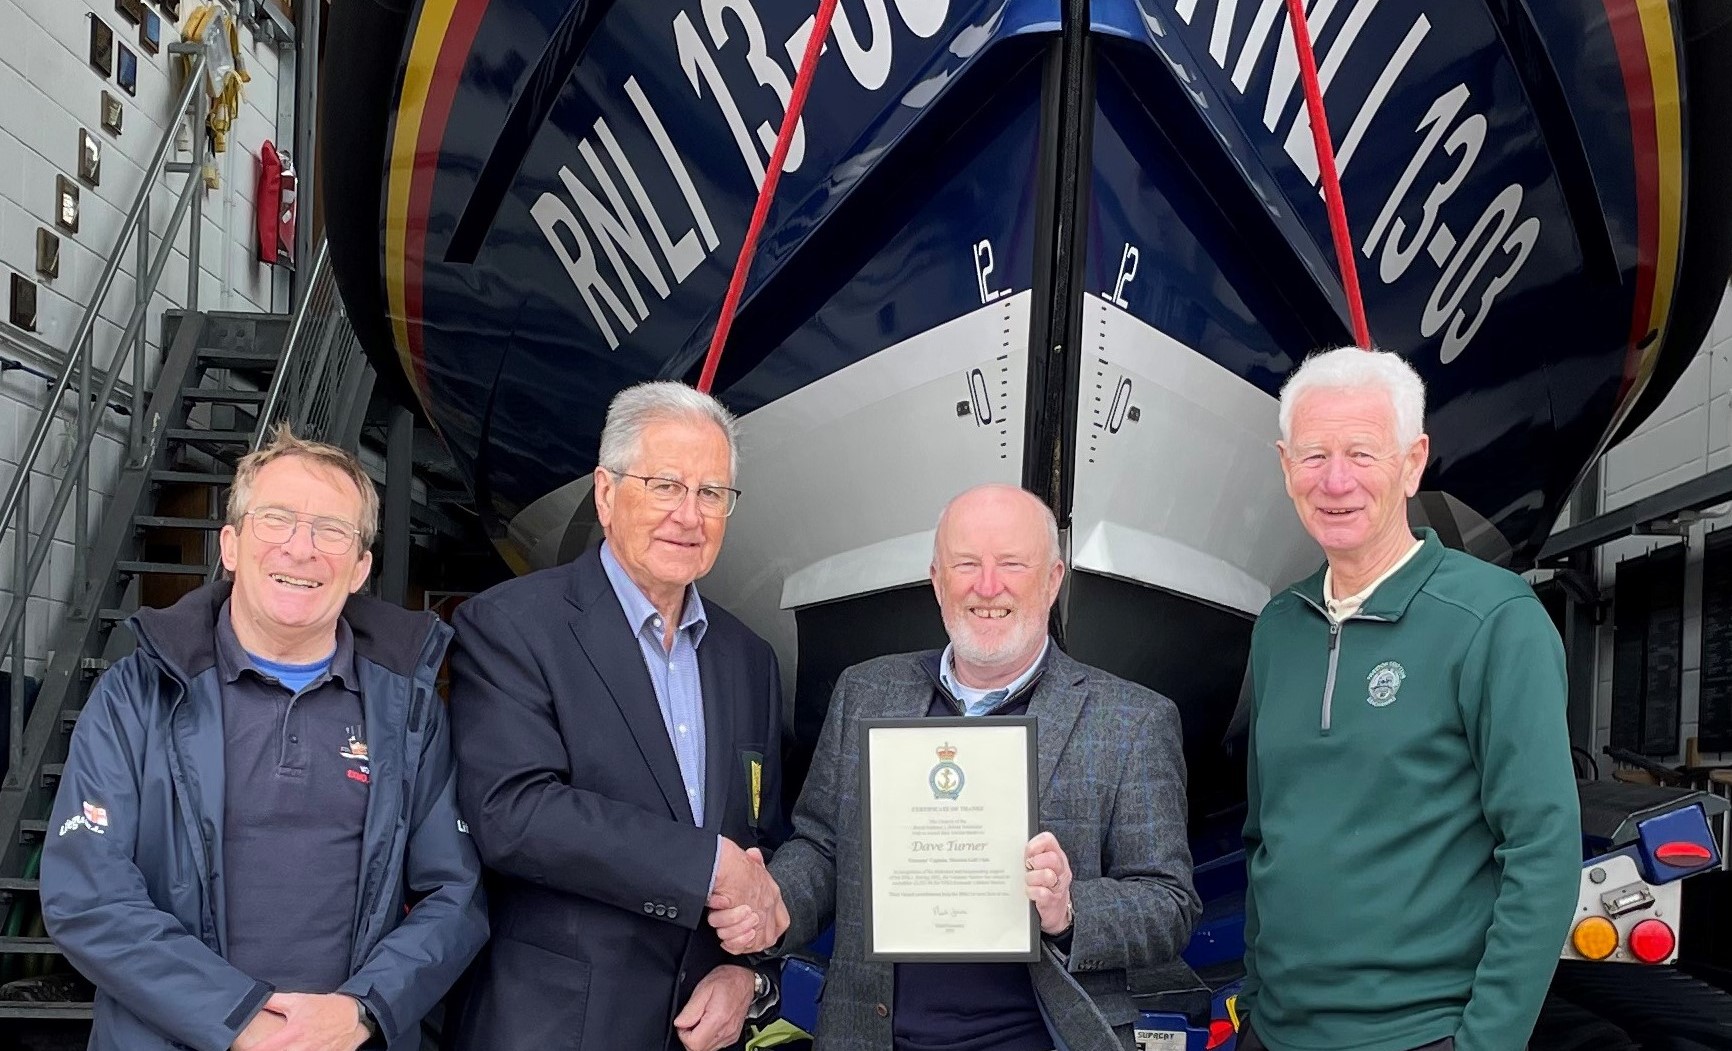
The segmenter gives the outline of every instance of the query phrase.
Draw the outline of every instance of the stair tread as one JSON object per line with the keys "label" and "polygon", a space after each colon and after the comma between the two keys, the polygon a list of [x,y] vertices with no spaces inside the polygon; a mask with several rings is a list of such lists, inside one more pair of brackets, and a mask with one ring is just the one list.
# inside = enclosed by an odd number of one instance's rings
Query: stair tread
{"label": "stair tread", "polygon": [[20,830],[26,832],[37,832],[46,833],[48,824],[47,819],[33,819],[28,818],[20,820]]}
{"label": "stair tread", "polygon": [[58,777],[62,775],[64,771],[64,763],[57,762],[55,763],[44,763],[41,768],[43,776],[53,776]]}
{"label": "stair tread", "polygon": [[280,357],[279,352],[253,349],[243,349],[231,347],[200,347],[197,352],[198,360],[206,363],[232,361],[241,363],[245,366],[275,365]]}
{"label": "stair tread", "polygon": [[268,396],[268,391],[261,390],[232,389],[217,387],[188,387],[181,390],[183,399],[217,403],[242,404],[262,404]]}
{"label": "stair tread", "polygon": [[170,428],[165,431],[165,436],[171,439],[185,441],[206,441],[230,443],[234,442],[249,443],[253,440],[254,433],[251,429],[243,430],[222,430],[186,427],[188,428]]}
{"label": "stair tread", "polygon": [[39,879],[19,877],[0,877],[0,892],[7,891],[34,891],[39,890],[40,883]]}
{"label": "stair tread", "polygon": [[140,527],[220,530],[225,523],[219,519],[211,519],[168,516],[140,515],[134,517],[134,524]]}
{"label": "stair tread", "polygon": [[153,573],[166,575],[197,576],[208,576],[212,567],[208,565],[188,565],[172,563],[124,560],[116,563],[116,570],[123,573]]}
{"label": "stair tread", "polygon": [[165,482],[177,482],[211,484],[230,484],[233,479],[233,472],[215,472],[164,469],[152,471],[150,477],[152,481]]}
{"label": "stair tread", "polygon": [[94,1011],[94,1003],[78,1001],[16,1001],[0,1000],[0,1018],[68,1019],[73,1020],[92,1018]]}
{"label": "stair tread", "polygon": [[0,937],[0,954],[9,953],[61,954],[61,950],[48,937],[13,937]]}

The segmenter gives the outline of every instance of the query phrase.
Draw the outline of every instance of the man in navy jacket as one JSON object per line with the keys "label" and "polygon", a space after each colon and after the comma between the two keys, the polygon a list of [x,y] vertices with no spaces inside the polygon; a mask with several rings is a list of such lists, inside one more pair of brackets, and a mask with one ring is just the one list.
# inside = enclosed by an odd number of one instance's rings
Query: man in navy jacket
{"label": "man in navy jacket", "polygon": [[240,462],[221,539],[223,560],[235,580],[201,588],[166,610],[142,610],[130,621],[139,647],[102,677],[81,713],[56,799],[42,865],[42,906],[49,933],[98,991],[91,1047],[100,1051],[163,1048],[348,1051],[363,1045],[419,1047],[419,1024],[485,942],[487,927],[478,856],[458,817],[447,724],[433,681],[451,632],[430,613],[416,614],[353,594],[367,580],[378,495],[354,458],[334,447],[298,440],[283,428],[271,444]]}

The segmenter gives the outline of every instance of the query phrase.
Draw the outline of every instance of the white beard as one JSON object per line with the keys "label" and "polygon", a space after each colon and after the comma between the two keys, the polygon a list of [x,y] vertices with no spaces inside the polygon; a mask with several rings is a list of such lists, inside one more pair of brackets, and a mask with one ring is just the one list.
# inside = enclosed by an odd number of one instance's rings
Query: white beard
{"label": "white beard", "polygon": [[1018,621],[1011,631],[996,645],[989,645],[976,639],[972,615],[965,610],[956,615],[946,612],[943,618],[955,655],[970,664],[987,667],[1001,667],[1036,647],[1035,643],[1045,632],[1044,620],[1033,618],[1024,610],[1011,615]]}

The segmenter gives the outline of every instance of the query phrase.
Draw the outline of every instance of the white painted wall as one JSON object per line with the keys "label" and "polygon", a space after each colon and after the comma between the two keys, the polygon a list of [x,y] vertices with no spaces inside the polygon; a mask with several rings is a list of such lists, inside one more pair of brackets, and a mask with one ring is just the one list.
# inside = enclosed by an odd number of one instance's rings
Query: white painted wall
{"label": "white painted wall", "polygon": [[[1608,452],[1603,461],[1601,498],[1604,511],[1620,507],[1732,463],[1732,293],[1729,289],[1705,344],[1660,408],[1628,440]],[[1689,544],[1685,581],[1681,724],[1680,743],[1697,734],[1701,653],[1701,605],[1703,537],[1712,528],[1732,528],[1732,504],[1708,511],[1726,512],[1726,517],[1698,522],[1683,540],[1645,537],[1627,538],[1605,546],[1598,555],[1599,586],[1610,595],[1618,562],[1666,544]],[[1598,633],[1595,752],[1608,742],[1610,734],[1613,630],[1609,617]],[[1732,754],[1707,755],[1705,761],[1732,760]],[[1681,754],[1661,761],[1681,762]]]}
{"label": "white painted wall", "polygon": [[[143,169],[166,129],[176,90],[168,47],[180,32],[164,18],[161,51],[153,57],[139,46],[139,29],[117,11],[113,0],[0,0],[0,213],[0,304],[9,295],[9,274],[17,273],[38,284],[37,336],[65,352],[143,179]],[[227,153],[217,158],[224,184],[204,195],[199,270],[199,308],[207,310],[287,310],[286,276],[255,261],[255,203],[258,149],[266,138],[277,141],[278,75],[293,78],[292,54],[258,42],[243,27],[242,44],[251,76],[242,114],[230,130]],[[72,590],[74,524],[70,506],[59,527],[52,557],[28,614],[30,671],[34,675]],[[19,371],[8,371],[0,382],[0,489],[10,484],[40,414],[48,383]],[[81,214],[78,234],[54,226],[57,173],[77,180],[78,129],[87,129],[103,143],[99,186],[79,182]],[[115,38],[138,56],[137,95],[131,97],[87,62],[91,14],[107,22]],[[97,362],[110,362],[135,296],[136,248],[129,248],[94,332]],[[190,212],[149,310],[146,336],[154,371],[162,311],[184,306],[188,284]],[[105,413],[105,435],[93,449],[92,480],[102,496],[92,501],[93,530],[119,468],[126,419]],[[42,531],[54,476],[62,473],[70,451],[69,422],[62,418],[34,475],[32,533]],[[44,280],[35,271],[36,229],[45,225],[60,236],[60,276]],[[151,205],[153,239],[163,236],[183,176],[171,174],[158,182]],[[0,542],[0,610],[9,609],[14,598],[12,538]],[[102,130],[100,116],[102,91],[118,96],[125,112],[119,137]],[[0,358],[26,360],[18,350],[0,339]],[[199,0],[182,0],[181,15],[189,16]],[[0,305],[0,328],[10,314]]]}

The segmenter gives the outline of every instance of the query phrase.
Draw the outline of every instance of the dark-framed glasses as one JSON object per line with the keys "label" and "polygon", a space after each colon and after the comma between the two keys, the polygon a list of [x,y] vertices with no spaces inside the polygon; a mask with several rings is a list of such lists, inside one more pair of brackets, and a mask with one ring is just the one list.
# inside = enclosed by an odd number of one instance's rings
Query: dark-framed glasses
{"label": "dark-framed glasses", "polygon": [[260,542],[276,545],[289,543],[301,522],[308,525],[313,545],[318,551],[335,555],[348,553],[359,539],[360,531],[343,519],[329,517],[303,516],[285,509],[268,507],[246,512],[244,516],[250,519],[253,534]]}
{"label": "dark-framed glasses", "polygon": [[678,480],[656,476],[645,476],[624,472],[612,471],[616,476],[636,479],[643,483],[650,505],[660,510],[673,511],[683,505],[688,491],[695,492],[698,511],[706,517],[725,518],[732,515],[742,491],[725,486],[705,485],[694,488]]}

